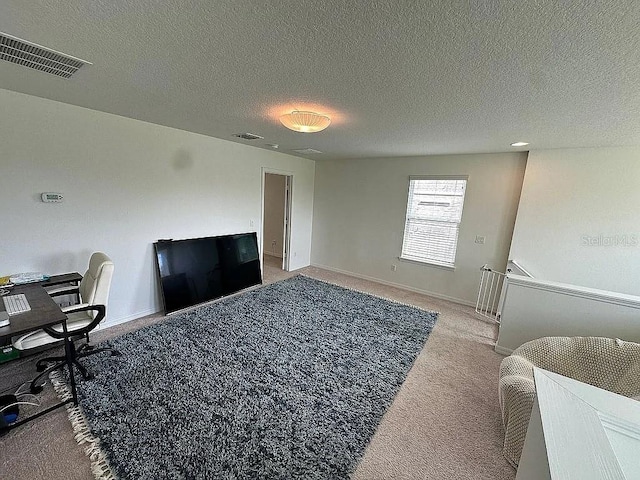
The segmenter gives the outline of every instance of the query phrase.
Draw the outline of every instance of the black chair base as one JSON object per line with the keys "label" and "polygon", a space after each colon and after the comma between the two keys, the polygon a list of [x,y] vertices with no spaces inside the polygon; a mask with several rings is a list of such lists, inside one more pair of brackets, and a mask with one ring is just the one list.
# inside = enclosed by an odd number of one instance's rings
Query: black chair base
{"label": "black chair base", "polygon": [[[87,370],[78,360],[85,357],[107,351],[111,353],[111,356],[117,356],[122,355],[117,350],[107,347],[103,347],[97,348],[87,343],[82,345],[76,349],[75,344],[71,341],[71,355],[73,364],[85,380],[90,380],[94,377],[93,373]],[[41,359],[36,362],[37,371],[41,372],[37,377],[33,379],[30,385],[30,389],[31,393],[38,393],[42,391],[44,383],[38,385],[40,379],[51,372],[67,365],[67,360],[65,356],[58,356],[54,357],[48,357]],[[54,365],[47,365],[54,361]]]}

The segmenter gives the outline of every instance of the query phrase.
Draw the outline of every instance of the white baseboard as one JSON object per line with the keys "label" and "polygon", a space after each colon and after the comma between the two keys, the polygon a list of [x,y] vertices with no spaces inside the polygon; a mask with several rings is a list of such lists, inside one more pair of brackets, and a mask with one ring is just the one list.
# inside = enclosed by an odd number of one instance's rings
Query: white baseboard
{"label": "white baseboard", "polygon": [[[386,281],[378,278],[360,274],[320,264],[311,264],[311,266],[362,279],[412,292],[421,294],[467,306],[475,307],[475,303],[470,302],[462,299],[445,295],[439,293],[417,288],[402,284]],[[154,309],[148,309],[133,314],[118,318],[109,318],[100,324],[98,328],[103,329],[115,326],[153,314],[161,312]],[[496,352],[508,355],[512,351],[508,349],[499,350],[500,347],[496,345]],[[276,256],[266,252],[263,255]]]}
{"label": "white baseboard", "polygon": [[[157,310],[153,308],[145,310],[119,318],[109,318],[98,325],[98,329],[104,329],[108,328],[135,320],[154,314],[164,315],[163,309]],[[167,316],[181,313],[192,310],[198,307],[209,304],[215,303],[224,299],[230,298],[263,286],[259,284],[222,297],[195,305],[167,314]]]}
{"label": "white baseboard", "polygon": [[494,348],[495,352],[502,355],[510,355],[513,351],[514,350],[496,344]]}
{"label": "white baseboard", "polygon": [[142,311],[123,317],[113,319],[108,317],[106,321],[100,323],[98,328],[101,329],[109,328],[118,325],[131,321],[153,314],[159,313],[160,311],[153,309],[149,309]]}
{"label": "white baseboard", "polygon": [[467,306],[475,307],[475,303],[470,302],[462,299],[445,295],[439,293],[417,288],[402,284],[386,281],[378,278],[360,274],[320,264],[311,264],[311,266],[335,272],[370,281],[397,288],[429,296]]}

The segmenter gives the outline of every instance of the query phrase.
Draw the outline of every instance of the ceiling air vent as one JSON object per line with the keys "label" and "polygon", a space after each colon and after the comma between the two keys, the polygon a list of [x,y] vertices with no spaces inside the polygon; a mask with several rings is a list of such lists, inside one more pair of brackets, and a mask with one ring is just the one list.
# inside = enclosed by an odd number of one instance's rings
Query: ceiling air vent
{"label": "ceiling air vent", "polygon": [[303,149],[296,149],[292,151],[294,152],[305,155],[316,154],[322,154],[322,152],[321,151],[310,148],[307,148]]}
{"label": "ceiling air vent", "polygon": [[69,78],[79,69],[84,65],[91,65],[91,63],[20,39],[4,33],[0,32],[0,59],[65,78]]}
{"label": "ceiling air vent", "polygon": [[249,133],[241,133],[239,134],[235,134],[232,136],[248,140],[250,140],[263,139],[264,137],[255,134]]}

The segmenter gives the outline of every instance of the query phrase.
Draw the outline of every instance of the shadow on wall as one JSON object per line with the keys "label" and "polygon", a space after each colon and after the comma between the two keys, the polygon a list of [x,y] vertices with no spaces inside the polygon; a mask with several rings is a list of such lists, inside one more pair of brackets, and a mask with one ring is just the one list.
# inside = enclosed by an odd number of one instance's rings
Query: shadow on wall
{"label": "shadow on wall", "polygon": [[58,252],[54,254],[44,255],[37,258],[34,263],[37,265],[45,265],[48,271],[41,272],[46,274],[51,275],[75,272],[82,274],[85,272],[91,255],[93,251],[87,250],[83,250],[79,252]]}
{"label": "shadow on wall", "polygon": [[192,168],[194,164],[193,156],[191,152],[183,148],[180,148],[174,153],[172,161],[172,166],[175,171],[188,170]]}
{"label": "shadow on wall", "polygon": [[[136,287],[136,294],[135,298],[142,298],[147,297],[155,312],[161,311],[163,307],[161,284],[158,273],[157,258],[154,245],[150,243],[146,246],[144,261],[141,269],[139,273],[138,281]],[[151,281],[153,286],[150,290],[145,286]]]}

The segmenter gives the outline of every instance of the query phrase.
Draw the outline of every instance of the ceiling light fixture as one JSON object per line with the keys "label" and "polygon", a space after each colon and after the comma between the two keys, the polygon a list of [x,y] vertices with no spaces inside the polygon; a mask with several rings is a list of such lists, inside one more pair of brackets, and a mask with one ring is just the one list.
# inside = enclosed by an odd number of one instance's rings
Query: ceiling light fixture
{"label": "ceiling light fixture", "polygon": [[289,129],[297,132],[310,133],[322,131],[330,125],[331,120],[328,116],[308,111],[296,111],[280,116],[280,122]]}
{"label": "ceiling light fixture", "polygon": [[518,141],[520,142],[515,142],[510,145],[513,147],[520,147],[529,145],[529,143],[527,142]]}

